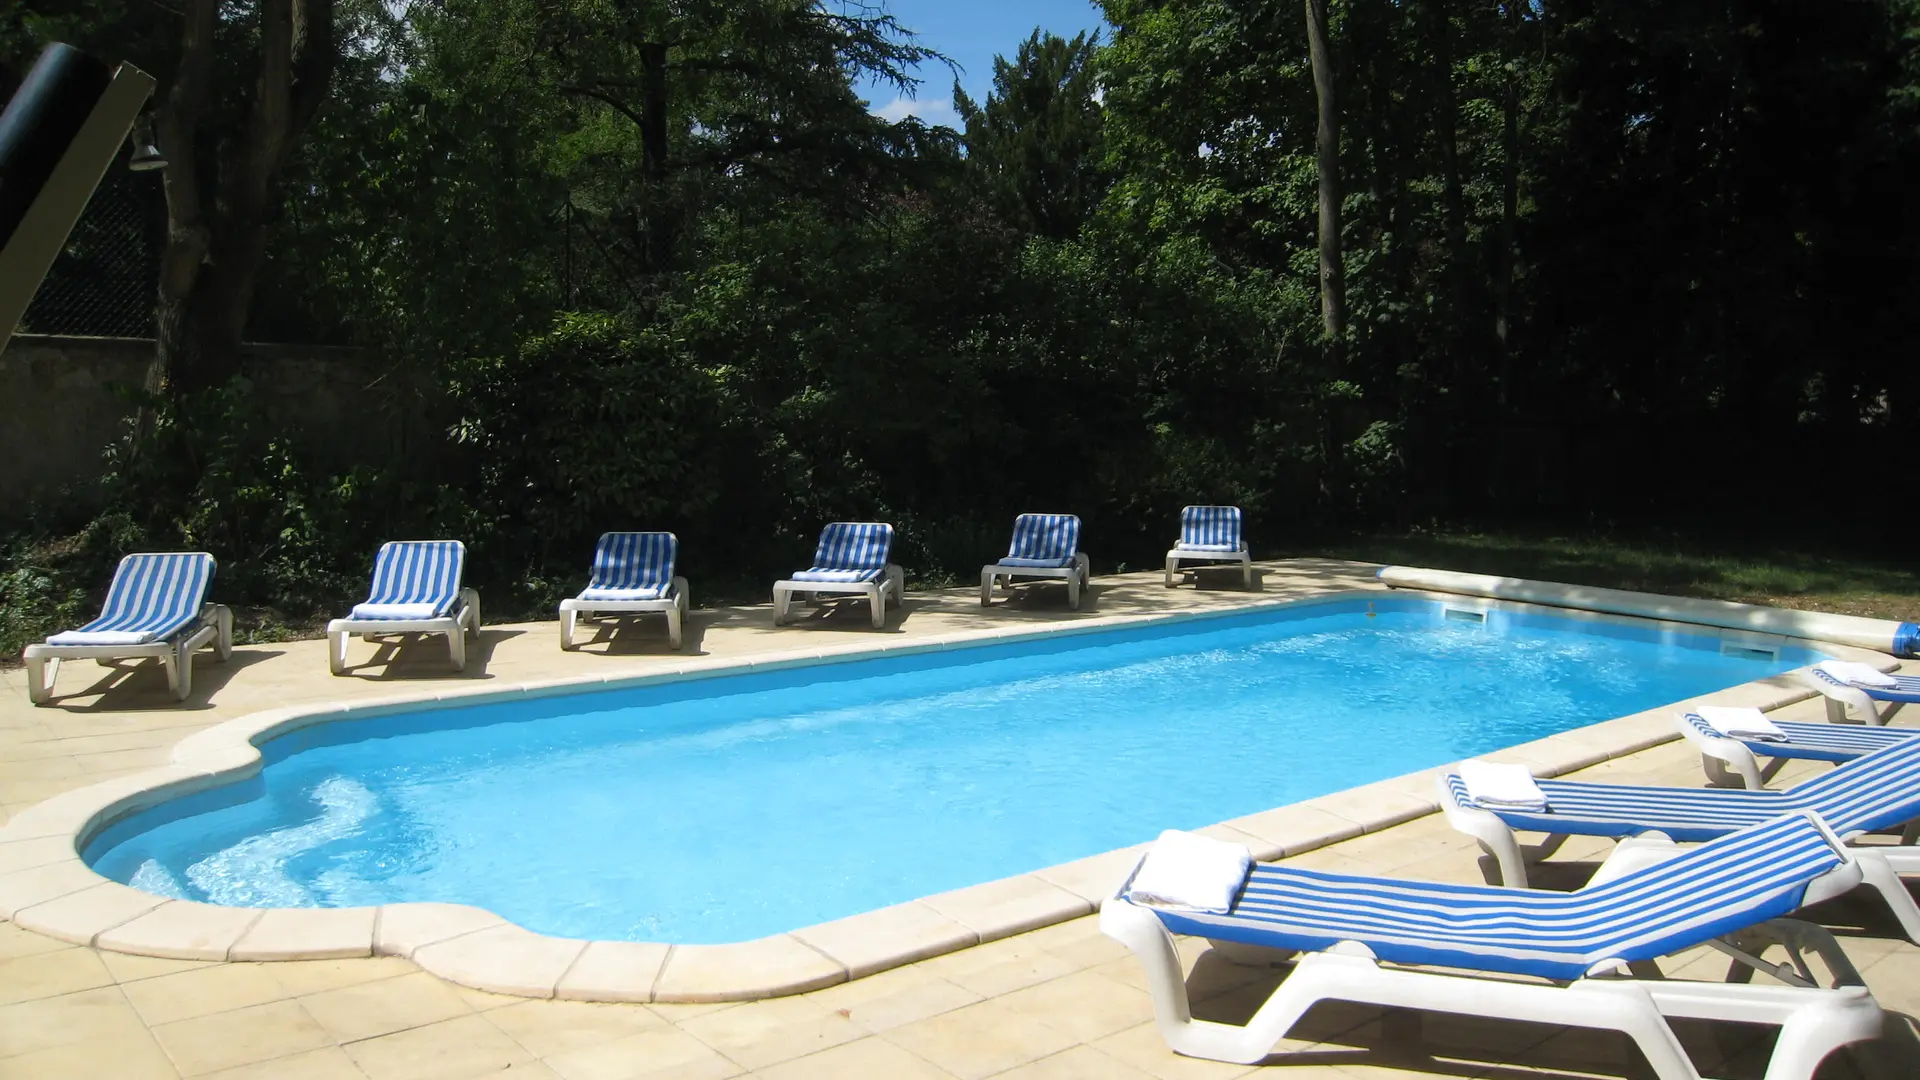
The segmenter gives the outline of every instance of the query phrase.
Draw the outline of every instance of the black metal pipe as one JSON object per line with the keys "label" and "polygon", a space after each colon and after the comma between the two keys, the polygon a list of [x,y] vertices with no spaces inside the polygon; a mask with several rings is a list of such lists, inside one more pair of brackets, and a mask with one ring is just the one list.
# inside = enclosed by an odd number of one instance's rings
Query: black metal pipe
{"label": "black metal pipe", "polygon": [[57,43],[47,46],[0,116],[0,246],[8,242],[84,123],[96,107],[112,79],[108,65],[72,47]]}

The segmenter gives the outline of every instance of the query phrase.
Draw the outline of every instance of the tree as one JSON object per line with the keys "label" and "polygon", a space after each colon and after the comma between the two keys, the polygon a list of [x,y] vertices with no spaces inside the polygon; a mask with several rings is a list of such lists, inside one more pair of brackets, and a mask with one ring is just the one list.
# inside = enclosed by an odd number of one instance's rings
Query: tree
{"label": "tree", "polygon": [[995,56],[994,85],[984,105],[977,104],[956,81],[953,91],[954,107],[965,123],[965,141],[970,163],[986,179],[999,202],[1025,230],[1056,238],[1075,236],[1105,192],[1103,118],[1093,60],[1100,47],[1098,34],[1077,34],[1071,41],[1038,29],[1020,45],[1013,61]]}
{"label": "tree", "polygon": [[1340,118],[1336,99],[1334,65],[1328,37],[1328,0],[1305,0],[1307,30],[1316,100],[1316,162],[1318,173],[1318,251],[1321,306],[1324,332],[1336,348],[1346,329],[1345,279],[1341,246]]}
{"label": "tree", "polygon": [[[238,351],[280,197],[277,178],[323,103],[339,52],[334,25],[334,0],[260,0],[237,8],[212,0],[188,0],[182,13],[177,64],[155,118],[155,134],[170,163],[164,178],[169,231],[158,278],[156,348],[148,389],[178,394],[219,386],[238,370]],[[222,41],[257,38],[255,54],[237,70]],[[215,108],[230,110],[240,104],[243,117],[230,128],[212,123]],[[249,67],[252,85],[250,101],[241,89]]]}

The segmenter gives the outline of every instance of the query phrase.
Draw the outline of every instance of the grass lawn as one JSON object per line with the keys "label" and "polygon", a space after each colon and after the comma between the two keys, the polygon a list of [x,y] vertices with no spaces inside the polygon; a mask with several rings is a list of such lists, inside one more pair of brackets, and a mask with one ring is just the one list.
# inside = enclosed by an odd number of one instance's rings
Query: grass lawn
{"label": "grass lawn", "polygon": [[1777,606],[1907,621],[1920,621],[1920,571],[1886,562],[1793,548],[1741,550],[1717,549],[1690,537],[1629,537],[1550,532],[1445,530],[1404,534],[1371,534],[1317,546],[1310,553],[1333,557]]}

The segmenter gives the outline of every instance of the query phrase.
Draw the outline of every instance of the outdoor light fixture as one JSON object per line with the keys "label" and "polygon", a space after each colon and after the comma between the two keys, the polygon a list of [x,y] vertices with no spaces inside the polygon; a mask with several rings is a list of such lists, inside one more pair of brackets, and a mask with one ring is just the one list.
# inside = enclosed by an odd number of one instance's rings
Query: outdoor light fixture
{"label": "outdoor light fixture", "polygon": [[150,115],[144,113],[135,120],[130,136],[132,152],[128,168],[136,173],[167,168],[168,162],[153,140]]}

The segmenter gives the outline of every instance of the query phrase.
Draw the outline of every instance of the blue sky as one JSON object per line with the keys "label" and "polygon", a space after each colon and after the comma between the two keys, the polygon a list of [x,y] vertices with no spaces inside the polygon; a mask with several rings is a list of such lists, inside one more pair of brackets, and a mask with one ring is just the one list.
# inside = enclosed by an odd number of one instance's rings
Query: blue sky
{"label": "blue sky", "polygon": [[[982,100],[990,88],[995,54],[1011,56],[1036,26],[1070,39],[1075,33],[1103,26],[1100,10],[1089,0],[886,0],[886,8],[903,26],[919,35],[920,43],[950,57],[963,69],[957,78],[974,100]],[[955,77],[942,65],[928,65],[917,74],[924,80],[913,99],[898,95],[889,87],[863,86],[858,88],[874,112],[892,119],[914,114],[927,123],[959,126],[951,107],[951,88]]]}

